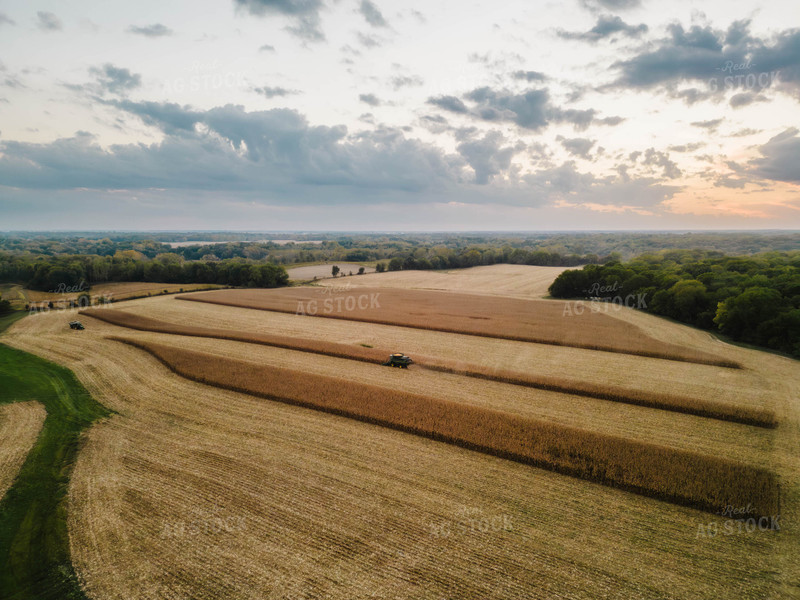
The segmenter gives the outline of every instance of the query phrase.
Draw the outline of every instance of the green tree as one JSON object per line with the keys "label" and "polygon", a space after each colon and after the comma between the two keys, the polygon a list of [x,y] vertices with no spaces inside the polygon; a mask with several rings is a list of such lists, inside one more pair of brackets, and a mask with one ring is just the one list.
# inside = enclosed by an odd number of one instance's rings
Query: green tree
{"label": "green tree", "polygon": [[549,291],[550,295],[556,298],[565,298],[584,297],[588,295],[588,291],[590,286],[589,281],[591,278],[590,272],[586,269],[582,270],[568,270],[561,273],[550,286]]}
{"label": "green tree", "polygon": [[691,323],[696,322],[697,316],[707,309],[709,301],[707,291],[704,285],[699,281],[692,279],[680,281],[673,285],[669,291],[672,296],[672,300],[674,309],[674,317],[684,322]]}
{"label": "green tree", "polygon": [[77,305],[81,308],[83,308],[91,306],[91,296],[87,293],[81,293],[77,299]]}
{"label": "green tree", "polygon": [[337,277],[338,273],[340,272],[340,268],[336,265],[333,265],[332,268],[331,272],[333,277]]}
{"label": "green tree", "polygon": [[759,343],[758,327],[762,323],[774,318],[780,313],[783,306],[783,300],[780,293],[776,290],[762,287],[755,287],[745,290],[742,294],[719,303],[714,321],[722,332],[735,338],[750,342]]}
{"label": "green tree", "polygon": [[758,333],[762,343],[767,346],[793,355],[800,358],[800,309],[794,309],[787,312],[783,312],[775,318],[760,325],[758,329]]}

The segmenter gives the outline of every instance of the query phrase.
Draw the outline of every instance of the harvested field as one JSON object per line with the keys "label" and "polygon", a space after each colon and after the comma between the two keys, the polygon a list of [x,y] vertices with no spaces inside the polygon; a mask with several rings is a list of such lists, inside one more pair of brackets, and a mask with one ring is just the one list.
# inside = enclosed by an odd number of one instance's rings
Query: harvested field
{"label": "harvested field", "polygon": [[16,402],[0,406],[0,499],[11,485],[41,430],[47,412],[39,402]]}
{"label": "harvested field", "polygon": [[[417,356],[416,362],[423,367],[440,371],[546,390],[650,407],[765,427],[773,427],[777,425],[774,414],[769,410],[655,392],[630,391],[618,386],[593,384],[574,379],[557,378],[483,367],[432,357]],[[308,339],[175,324],[148,318],[121,311],[102,309],[90,309],[79,313],[110,323],[133,329],[180,335],[206,337],[260,344],[374,363],[383,362],[391,351]]]}
{"label": "harvested field", "polygon": [[684,397],[669,393],[632,391],[618,386],[592,384],[584,381],[533,375],[506,370],[492,369],[470,365],[465,365],[434,358],[419,357],[423,367],[446,372],[540,389],[648,407],[768,428],[777,427],[778,423],[775,415],[771,410],[708,400]]}
{"label": "harvested field", "polygon": [[79,314],[89,316],[113,324],[132,329],[182,335],[233,340],[296,350],[375,363],[384,362],[391,351],[308,339],[297,338],[286,336],[241,332],[214,328],[179,325],[136,315],[123,311],[103,309],[80,310]]}
{"label": "harvested field", "polygon": [[27,302],[24,289],[21,285],[15,284],[0,284],[0,296],[4,300],[8,300],[11,304],[13,309],[22,310]]}
{"label": "harvested field", "polygon": [[370,385],[377,385],[399,391],[502,412],[561,425],[589,430],[613,437],[623,437],[671,448],[712,455],[724,455],[729,459],[754,465],[771,464],[772,458],[773,430],[672,412],[659,411],[644,407],[543,390],[429,370],[413,365],[407,370],[391,369],[370,363],[254,344],[209,338],[190,337],[125,329],[88,319],[93,333],[108,338],[121,335],[138,341],[161,344],[205,353],[220,357],[251,362]]}
{"label": "harvested field", "polygon": [[777,514],[779,504],[777,479],[770,471],[725,460],[597,434],[587,431],[540,422],[486,409],[477,409],[459,404],[336,379],[234,360],[158,344],[115,338],[150,352],[177,374],[199,382],[349,417],[454,444],[475,450],[713,512],[721,506],[752,506],[757,517]]}
{"label": "harvested field", "polygon": [[[557,276],[565,270],[580,267],[557,267],[499,264],[447,271],[429,271],[425,270],[391,271],[366,275],[347,279],[343,284],[352,287],[373,287],[449,291],[533,299],[547,296],[549,287]],[[318,283],[322,286],[337,287],[343,285],[341,281],[333,280],[325,280]]]}
{"label": "harvested field", "polygon": [[224,287],[216,284],[184,284],[149,282],[112,282],[95,284],[91,288],[83,291],[66,291],[62,293],[55,291],[45,292],[36,290],[22,289],[20,285],[15,287],[17,295],[22,300],[22,304],[16,307],[21,308],[28,303],[35,303],[39,304],[53,302],[56,307],[66,306],[70,300],[76,300],[81,293],[88,293],[93,299],[102,297],[106,297],[115,302],[139,297],[161,295],[165,291],[170,294],[203,290],[214,290]]}
{"label": "harvested field", "polygon": [[582,314],[564,315],[565,302],[556,301],[528,301],[519,299],[416,290],[390,290],[378,288],[359,288],[358,292],[326,296],[313,286],[272,290],[226,290],[178,296],[183,300],[311,316],[390,325],[495,338],[571,347],[736,368],[738,364],[706,352],[685,349],[678,345],[649,338],[638,328],[602,313],[586,310]]}
{"label": "harvested field", "polygon": [[[200,384],[176,376],[142,351],[103,339],[114,327],[97,322],[82,332],[71,332],[57,315],[43,314],[18,322],[4,341],[70,366],[98,400],[119,413],[89,431],[70,486],[70,535],[76,568],[90,598],[333,598],[403,597],[627,599],[753,599],[791,597],[799,571],[797,563],[798,432],[797,375],[787,360],[721,344],[720,352],[748,365],[744,371],[524,344],[537,367],[568,374],[578,367],[599,378],[609,375],[628,384],[694,391],[701,396],[761,400],[762,381],[769,383],[769,397],[783,418],[779,429],[763,430],[707,420],[710,426],[756,431],[776,439],[762,463],[778,470],[787,491],[780,533],[701,536],[697,529],[722,518],[384,428]],[[385,340],[448,352],[510,362],[522,344],[357,323],[300,319],[285,315],[178,302],[166,297],[125,303],[127,311],[199,324],[347,342]],[[309,367],[342,359],[297,354]],[[653,411],[669,429],[671,420],[699,418]],[[737,442],[717,440],[721,456]],[[373,367],[398,377],[416,373]]]}
{"label": "harvested field", "polygon": [[[777,394],[770,390],[771,380],[764,376],[757,360],[750,359],[745,369],[728,369],[699,364],[655,359],[626,354],[606,353],[561,346],[552,346],[344,320],[299,318],[290,314],[230,307],[221,310],[217,305],[195,302],[178,302],[175,297],[161,297],[119,305],[121,311],[180,325],[196,326],[341,343],[353,346],[387,347],[414,356],[436,357],[460,365],[474,365],[491,371],[504,369],[536,376],[542,375],[572,380],[576,379],[599,386],[616,386],[641,393],[666,392],[682,397],[774,411]],[[740,348],[717,342],[707,334],[666,322],[675,330],[675,338],[687,348],[713,351],[729,361],[738,362],[750,356],[742,353]],[[627,310],[656,321],[663,322],[657,317]],[[698,337],[686,336],[685,332],[702,333]]]}
{"label": "harvested field", "polygon": [[[20,453],[26,455],[12,484],[0,502],[0,597],[21,600],[58,600],[83,597],[70,560],[67,521],[67,485],[79,451],[81,432],[108,413],[93,400],[68,369],[21,350],[0,343],[0,402],[23,402],[33,399],[42,406],[36,412],[41,429],[31,433],[32,440]],[[26,321],[24,311],[0,317],[0,331],[15,322]]]}

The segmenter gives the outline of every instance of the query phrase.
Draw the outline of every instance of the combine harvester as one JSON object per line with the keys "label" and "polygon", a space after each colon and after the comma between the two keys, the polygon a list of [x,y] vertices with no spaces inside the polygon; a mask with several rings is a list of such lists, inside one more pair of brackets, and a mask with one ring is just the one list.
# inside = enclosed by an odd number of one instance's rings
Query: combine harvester
{"label": "combine harvester", "polygon": [[383,366],[388,366],[402,368],[408,368],[409,365],[413,363],[413,360],[409,357],[401,353],[395,353],[391,354],[386,362],[382,363]]}

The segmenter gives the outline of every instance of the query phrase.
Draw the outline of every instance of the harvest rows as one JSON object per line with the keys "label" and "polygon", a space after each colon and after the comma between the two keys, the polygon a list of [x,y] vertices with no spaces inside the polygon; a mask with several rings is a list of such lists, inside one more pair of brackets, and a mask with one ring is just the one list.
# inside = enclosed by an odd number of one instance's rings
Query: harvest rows
{"label": "harvest rows", "polygon": [[[459,293],[449,293],[419,290],[396,290],[381,288],[356,288],[358,292],[336,297],[320,295],[320,288],[297,287],[274,290],[225,290],[178,296],[180,300],[353,321],[400,326],[410,328],[571,347],[733,368],[740,368],[739,364],[702,351],[686,349],[678,345],[651,338],[638,328],[591,309],[565,316],[565,303],[555,301],[535,301]],[[595,307],[601,310],[610,308],[606,305]]]}
{"label": "harvest rows", "polygon": [[[717,419],[764,427],[775,427],[777,423],[773,412],[763,408],[738,405],[659,392],[633,391],[609,384],[599,385],[575,379],[559,378],[478,366],[435,357],[417,356],[417,363],[426,368],[435,370],[529,387],[667,410]],[[113,324],[133,329],[179,335],[205,337],[259,344],[373,363],[379,363],[385,360],[390,351],[338,343],[271,334],[255,333],[215,328],[175,324],[122,311],[103,309],[90,309],[79,313]]]}
{"label": "harvest rows", "polygon": [[[729,504],[727,500],[748,498],[744,505],[755,505],[763,515],[775,514],[779,504],[779,490],[776,478],[767,470],[668,448],[532,420],[479,408],[459,406],[433,399],[349,382],[344,390],[338,380],[280,369],[266,373],[249,363],[201,354],[186,355],[184,350],[140,340],[116,338],[151,352],[175,372],[199,382],[315,408],[403,430],[630,490],[708,510]],[[460,364],[432,357],[417,357],[427,368],[507,383],[634,404],[769,427],[777,426],[774,414],[768,410],[658,393],[629,392],[621,388]],[[174,324],[124,312],[97,309],[82,312],[110,323],[140,330],[179,335],[206,337],[267,345],[368,362],[380,362],[388,351],[310,339]],[[236,297],[229,305],[243,304],[242,294],[255,308],[264,308],[264,298],[273,298],[280,291],[260,292],[225,292]],[[430,409],[436,415],[422,427],[415,422]],[[375,396],[392,405],[385,414],[376,408]],[[294,381],[282,393],[276,392],[276,380]],[[308,398],[311,389],[326,390],[332,396]],[[453,423],[460,423],[465,428],[452,431]],[[515,444],[513,432],[523,432]],[[609,329],[619,324],[612,319],[608,325]],[[504,433],[492,435],[493,426]],[[440,296],[428,302],[439,302]]]}
{"label": "harvest rows", "polygon": [[[794,532],[697,538],[698,527],[719,517],[385,428],[204,385],[173,375],[145,352],[102,338],[120,331],[92,320],[84,333],[69,332],[57,315],[43,315],[21,321],[8,342],[70,366],[98,400],[118,413],[91,430],[79,458],[71,486],[70,534],[75,565],[90,598],[243,598],[492,597],[515,598],[775,598],[791,581]],[[376,344],[394,333],[386,327],[371,338],[367,326],[311,325],[283,314],[251,320],[241,309],[188,311],[170,298],[132,302],[124,310],[211,326],[216,322],[233,329],[296,334],[283,324],[296,321],[298,337]],[[720,378],[675,379],[674,390],[693,390],[702,384],[741,393],[737,402],[760,404],[758,376],[785,398],[788,373],[758,371],[730,370]],[[763,465],[775,464],[786,479],[797,467],[783,420],[798,418],[779,403],[782,425],[773,431],[721,423],[732,432],[748,429],[777,436],[774,452],[764,449]],[[246,358],[247,344],[194,338],[205,350],[216,342]],[[343,359],[295,355],[315,370]],[[666,363],[652,377],[667,380],[680,365]],[[517,349],[513,342],[496,343],[479,342],[501,353]],[[386,369],[393,380],[424,375],[424,371],[401,373]],[[435,344],[443,335],[417,333],[414,339]],[[615,380],[636,383],[635,373],[625,369]],[[453,339],[465,353],[480,341]],[[390,342],[415,349],[401,331]],[[663,419],[702,419],[652,410]],[[703,376],[713,367],[681,365]],[[585,362],[585,370],[600,373],[594,362]],[[749,351],[736,350],[732,355],[747,360]],[[135,336],[168,339],[167,333]],[[173,340],[185,348],[192,337]],[[567,350],[553,349],[551,355],[566,356]],[[587,352],[574,350],[577,361]],[[268,356],[268,346],[255,354]],[[290,350],[272,350],[280,357]],[[725,454],[723,444],[713,454]]]}
{"label": "harvest rows", "polygon": [[178,374],[198,382],[324,411],[416,434],[498,456],[714,512],[721,506],[752,506],[757,516],[777,515],[779,504],[777,480],[770,471],[717,458],[669,449],[621,438],[612,438],[591,432],[522,418],[504,413],[347,381],[219,357],[169,346],[120,338],[112,338],[146,350]]}

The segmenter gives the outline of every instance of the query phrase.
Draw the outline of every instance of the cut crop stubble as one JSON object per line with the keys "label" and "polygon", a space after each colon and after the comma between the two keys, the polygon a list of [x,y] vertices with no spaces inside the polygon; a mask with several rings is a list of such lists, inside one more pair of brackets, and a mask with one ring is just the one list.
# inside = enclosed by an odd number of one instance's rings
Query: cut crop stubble
{"label": "cut crop stubble", "polygon": [[197,382],[323,411],[407,432],[585,479],[708,511],[718,511],[720,506],[752,506],[754,515],[777,515],[779,502],[777,477],[768,470],[724,459],[596,433],[483,408],[324,376],[226,358],[155,343],[116,337],[114,339],[145,350],[157,358],[175,373]]}

